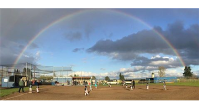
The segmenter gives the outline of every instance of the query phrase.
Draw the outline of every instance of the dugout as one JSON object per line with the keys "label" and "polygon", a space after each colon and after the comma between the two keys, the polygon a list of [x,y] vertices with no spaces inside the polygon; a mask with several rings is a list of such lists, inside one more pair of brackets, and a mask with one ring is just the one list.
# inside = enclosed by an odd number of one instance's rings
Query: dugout
{"label": "dugout", "polygon": [[26,87],[28,84],[27,80],[28,82],[28,78],[26,76],[14,75],[12,76],[10,76],[2,78],[2,87],[18,87],[19,86],[19,82],[22,77],[23,82],[24,81]]}
{"label": "dugout", "polygon": [[154,78],[146,78],[146,82],[150,83],[154,83]]}
{"label": "dugout", "polygon": [[165,80],[167,82],[171,82],[169,83],[173,82],[177,82],[177,77],[154,77],[154,83],[161,83]]}
{"label": "dugout", "polygon": [[91,80],[91,77],[72,77],[73,85],[88,85],[90,82],[93,86],[96,82],[96,80]]}
{"label": "dugout", "polygon": [[72,85],[72,78],[70,77],[53,77],[52,85],[62,85],[63,86],[68,85]]}

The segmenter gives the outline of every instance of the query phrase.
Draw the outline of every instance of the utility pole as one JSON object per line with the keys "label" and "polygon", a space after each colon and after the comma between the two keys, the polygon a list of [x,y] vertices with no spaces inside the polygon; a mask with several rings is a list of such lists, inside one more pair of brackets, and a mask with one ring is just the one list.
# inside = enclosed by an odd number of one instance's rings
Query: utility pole
{"label": "utility pole", "polygon": [[2,79],[3,77],[3,65],[2,67]]}
{"label": "utility pole", "polygon": [[35,70],[36,66],[34,66],[34,81],[35,79]]}
{"label": "utility pole", "polygon": [[53,68],[53,77],[55,77],[54,66]]}
{"label": "utility pole", "polygon": [[26,78],[27,76],[27,61],[26,63]]}

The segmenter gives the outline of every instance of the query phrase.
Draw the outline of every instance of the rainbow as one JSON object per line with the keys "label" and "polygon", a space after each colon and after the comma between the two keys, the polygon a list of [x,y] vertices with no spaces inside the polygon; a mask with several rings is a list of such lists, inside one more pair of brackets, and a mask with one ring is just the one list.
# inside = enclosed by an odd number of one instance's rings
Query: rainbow
{"label": "rainbow", "polygon": [[[81,10],[77,11],[73,13],[63,16],[60,18],[52,22],[45,27],[39,32],[34,36],[33,37],[28,43],[22,50],[19,55],[14,62],[14,66],[13,66],[14,68],[16,63],[17,64],[20,59],[21,58],[23,54],[27,49],[39,36],[50,28],[59,23],[67,19],[69,19],[79,15],[87,13],[92,11],[94,10]],[[104,11],[112,13],[120,14],[122,15],[133,19],[150,28],[154,28],[153,27],[149,25],[149,24],[138,18],[130,14],[122,12],[122,11],[110,9],[105,9]],[[176,49],[161,33],[154,29],[152,30],[159,36],[160,36],[161,39],[164,40],[167,45],[171,48],[172,48],[173,51],[177,56],[179,60],[182,65],[182,66],[186,66],[180,55]]]}

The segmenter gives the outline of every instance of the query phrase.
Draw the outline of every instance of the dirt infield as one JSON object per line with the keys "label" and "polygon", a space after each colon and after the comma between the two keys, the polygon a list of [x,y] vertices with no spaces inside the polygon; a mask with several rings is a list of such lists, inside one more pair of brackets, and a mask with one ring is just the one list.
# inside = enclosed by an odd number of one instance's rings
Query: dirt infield
{"label": "dirt infield", "polygon": [[47,86],[41,86],[40,89],[40,93],[36,93],[35,90],[31,93],[16,93],[0,98],[2,100],[199,100],[199,87],[181,86],[167,86],[167,90],[163,90],[163,86],[159,85],[155,85],[151,86],[149,90],[146,90],[146,86],[144,85],[139,85],[133,90],[126,89],[122,86],[113,86],[110,88],[107,86],[99,86],[96,90],[93,86],[93,92],[92,90],[88,96],[84,96],[84,86],[53,86],[49,85]]}

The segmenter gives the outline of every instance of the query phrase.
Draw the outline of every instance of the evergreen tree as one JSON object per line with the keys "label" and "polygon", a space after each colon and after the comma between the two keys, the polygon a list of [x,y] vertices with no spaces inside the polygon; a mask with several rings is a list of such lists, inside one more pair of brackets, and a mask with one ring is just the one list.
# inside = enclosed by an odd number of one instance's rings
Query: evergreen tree
{"label": "evergreen tree", "polygon": [[125,76],[120,73],[119,75],[119,79],[122,80],[126,79],[123,77]]}
{"label": "evergreen tree", "polygon": [[184,77],[189,78],[193,76],[193,72],[192,74],[190,66],[185,66],[184,72],[183,75]]}

